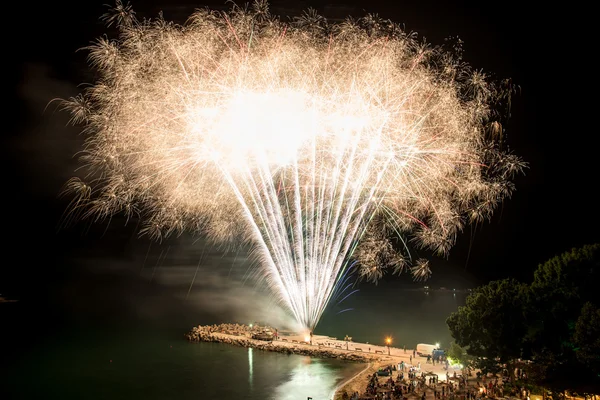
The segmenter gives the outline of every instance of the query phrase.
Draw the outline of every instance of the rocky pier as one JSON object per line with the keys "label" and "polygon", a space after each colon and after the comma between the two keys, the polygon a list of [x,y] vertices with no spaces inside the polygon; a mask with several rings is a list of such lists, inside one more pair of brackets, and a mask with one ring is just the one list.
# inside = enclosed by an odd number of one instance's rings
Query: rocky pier
{"label": "rocky pier", "polygon": [[331,358],[355,362],[368,362],[379,358],[372,354],[351,351],[335,346],[330,347],[326,346],[322,335],[318,344],[311,344],[304,341],[298,336],[291,335],[283,336],[276,335],[270,340],[253,339],[262,332],[277,332],[274,328],[263,326],[252,326],[241,324],[220,324],[194,327],[184,336],[189,342],[219,342],[242,347],[288,354],[294,354],[322,358]]}

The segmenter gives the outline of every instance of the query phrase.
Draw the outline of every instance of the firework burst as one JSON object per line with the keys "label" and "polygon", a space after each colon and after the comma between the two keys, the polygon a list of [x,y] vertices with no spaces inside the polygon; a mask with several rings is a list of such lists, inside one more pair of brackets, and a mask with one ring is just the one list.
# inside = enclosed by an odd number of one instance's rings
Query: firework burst
{"label": "firework burst", "polygon": [[88,48],[90,65],[97,70],[100,78],[81,95],[63,103],[73,112],[73,123],[84,123],[87,140],[80,159],[87,174],[69,181],[67,188],[74,192],[70,216],[103,219],[117,213],[139,216],[146,222],[140,233],[158,239],[187,230],[206,234],[216,241],[244,240],[253,243],[260,270],[279,299],[305,328],[314,329],[338,282],[355,259],[363,276],[376,280],[385,268],[411,271],[416,279],[426,279],[431,272],[426,261],[420,259],[410,269],[408,255],[389,243],[390,231],[400,238],[411,237],[418,245],[446,255],[464,224],[488,218],[498,203],[513,191],[509,179],[524,166],[517,157],[502,152],[489,133],[500,130],[493,107],[502,91],[443,48],[428,46],[393,23],[374,16],[333,25],[311,10],[288,25],[270,15],[267,2],[257,1],[253,7],[235,8],[226,13],[198,10],[183,27],[159,19],[138,21],[129,5],[119,3],[103,20],[120,28],[117,40],[100,39]]}

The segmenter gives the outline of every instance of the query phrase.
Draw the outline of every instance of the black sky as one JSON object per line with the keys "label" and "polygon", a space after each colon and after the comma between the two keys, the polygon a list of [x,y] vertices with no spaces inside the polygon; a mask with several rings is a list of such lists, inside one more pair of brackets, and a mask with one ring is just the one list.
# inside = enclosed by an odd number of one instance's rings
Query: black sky
{"label": "black sky", "polygon": [[[514,99],[511,119],[506,127],[509,148],[530,164],[526,174],[516,180],[517,191],[496,214],[492,221],[471,231],[468,227],[454,248],[447,264],[449,271],[470,273],[482,281],[512,276],[528,280],[537,264],[572,247],[599,241],[597,187],[596,130],[590,116],[578,110],[580,97],[571,87],[585,87],[585,76],[578,76],[574,63],[581,63],[567,33],[579,23],[573,10],[521,4],[517,1],[466,3],[462,2],[418,1],[347,0],[328,2],[332,4],[346,4],[356,17],[371,12],[404,24],[434,44],[441,44],[445,37],[458,36],[464,41],[465,59],[472,65],[501,78],[510,78],[523,89]],[[55,112],[55,107],[43,108],[54,98],[77,94],[75,85],[91,78],[84,61],[85,53],[75,51],[106,32],[98,17],[106,11],[105,1],[68,1],[37,4],[13,1],[4,17],[12,20],[3,36],[8,45],[7,57],[4,61],[9,82],[2,147],[4,226],[3,253],[7,260],[0,268],[0,292],[22,293],[29,287],[40,287],[69,277],[62,267],[65,261],[78,247],[91,246],[102,236],[102,228],[93,228],[89,235],[82,239],[80,230],[56,233],[56,224],[66,204],[56,197],[61,185],[73,172],[75,165],[71,158],[79,143],[76,129],[63,127],[68,117]],[[212,4],[222,6],[223,2],[184,2],[162,6],[154,0],[132,2],[139,16],[154,17],[162,7],[166,19],[180,19],[192,13],[195,7]],[[304,1],[299,6],[327,10],[322,1]],[[131,226],[118,231],[127,239],[134,234]],[[111,245],[112,252],[127,254],[124,243],[122,248]],[[275,11],[282,1],[271,1]],[[444,264],[438,260],[433,267]]]}

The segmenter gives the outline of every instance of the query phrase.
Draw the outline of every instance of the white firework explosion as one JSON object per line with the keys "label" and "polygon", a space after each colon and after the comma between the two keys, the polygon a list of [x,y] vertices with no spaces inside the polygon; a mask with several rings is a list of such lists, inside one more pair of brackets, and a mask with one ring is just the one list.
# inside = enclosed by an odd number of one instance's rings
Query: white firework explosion
{"label": "white firework explosion", "polygon": [[[331,25],[312,10],[288,25],[269,14],[267,3],[259,1],[249,8],[234,7],[229,13],[198,10],[183,27],[161,19],[138,21],[130,7],[119,2],[105,21],[120,28],[117,40],[102,38],[89,48],[89,60],[100,76],[83,94],[65,102],[74,123],[83,124],[87,140],[80,159],[87,174],[71,180],[66,188],[75,193],[70,216],[103,219],[120,212],[145,220],[141,233],[157,239],[188,230],[205,234],[217,241],[241,240],[253,243],[259,267],[278,298],[305,328],[314,329],[351,258],[357,258],[366,274],[377,279],[383,267],[407,269],[407,257],[395,255],[377,231],[381,224],[429,249],[446,255],[464,224],[488,218],[498,203],[512,192],[511,177],[524,166],[517,156],[503,153],[487,132],[499,130],[493,109],[503,91],[443,48],[424,44],[392,22],[372,16]],[[426,279],[431,272],[426,261],[419,260],[412,268],[414,279]]]}

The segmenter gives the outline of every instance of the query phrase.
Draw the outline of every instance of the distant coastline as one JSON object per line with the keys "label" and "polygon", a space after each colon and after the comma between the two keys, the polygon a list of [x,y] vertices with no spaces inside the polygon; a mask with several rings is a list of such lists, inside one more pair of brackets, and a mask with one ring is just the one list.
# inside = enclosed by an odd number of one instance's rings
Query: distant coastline
{"label": "distant coastline", "polygon": [[457,293],[465,293],[467,294],[472,292],[472,289],[468,288],[469,289],[458,289],[454,288],[438,287],[437,288],[428,286],[425,286],[421,288],[414,289],[412,290],[418,291],[422,291],[426,293],[433,292]]}
{"label": "distant coastline", "polygon": [[15,303],[19,301],[17,300],[6,299],[5,297],[4,297],[0,297],[0,304],[5,303]]}

